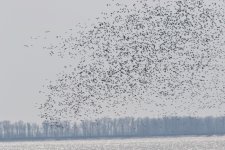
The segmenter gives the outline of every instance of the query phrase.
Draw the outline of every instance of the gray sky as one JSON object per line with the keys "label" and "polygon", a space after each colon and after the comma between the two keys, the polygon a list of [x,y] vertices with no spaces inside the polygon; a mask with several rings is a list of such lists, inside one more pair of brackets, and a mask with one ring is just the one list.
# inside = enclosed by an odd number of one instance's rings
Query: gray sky
{"label": "gray sky", "polygon": [[[97,17],[104,8],[106,4],[109,0],[0,0],[0,72],[0,120],[9,120],[13,121],[18,120],[31,121],[36,122],[41,120],[38,116],[38,111],[35,107],[35,103],[39,103],[43,100],[38,91],[42,89],[42,85],[46,83],[46,79],[54,79],[59,72],[63,70],[65,60],[55,57],[50,57],[47,51],[46,51],[41,47],[49,40],[43,40],[43,44],[39,39],[39,43],[36,43],[30,39],[31,36],[36,37],[40,36],[40,40],[44,37],[50,37],[46,34],[51,34],[51,35],[64,33],[67,30],[74,27],[77,23],[86,21],[87,19]],[[205,110],[201,112],[201,115],[220,114],[216,109],[209,111]],[[23,45],[31,45],[35,45],[28,48]],[[44,32],[48,30],[52,31],[49,33]],[[147,105],[145,109],[149,109]],[[169,106],[167,110],[171,109]]]}
{"label": "gray sky", "polygon": [[39,120],[37,109],[34,107],[36,102],[40,102],[41,98],[38,92],[44,83],[46,78],[50,79],[55,77],[56,73],[60,72],[63,68],[64,60],[53,57],[50,57],[46,51],[37,46],[27,48],[23,46],[30,43],[30,36],[44,36],[46,30],[50,30],[51,32],[60,33],[72,27],[77,23],[95,17],[101,12],[100,8],[104,7],[107,1],[105,0],[42,0],[0,0],[0,66],[1,70],[0,77],[0,120],[16,120],[35,121]]}

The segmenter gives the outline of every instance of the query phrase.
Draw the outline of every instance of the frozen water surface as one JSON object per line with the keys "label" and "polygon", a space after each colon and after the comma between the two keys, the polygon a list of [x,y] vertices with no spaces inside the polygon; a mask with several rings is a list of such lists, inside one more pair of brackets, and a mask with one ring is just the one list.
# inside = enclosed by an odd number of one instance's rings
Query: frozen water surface
{"label": "frozen water surface", "polygon": [[188,137],[166,138],[150,138],[128,139],[121,139],[103,140],[105,139],[99,140],[79,140],[59,141],[53,141],[31,142],[0,142],[0,150],[225,150],[225,137],[212,137]]}

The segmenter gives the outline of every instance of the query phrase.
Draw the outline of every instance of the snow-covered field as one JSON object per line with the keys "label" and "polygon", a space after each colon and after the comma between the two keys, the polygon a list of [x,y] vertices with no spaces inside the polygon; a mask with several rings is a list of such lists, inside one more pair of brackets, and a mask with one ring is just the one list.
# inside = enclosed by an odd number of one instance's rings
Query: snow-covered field
{"label": "snow-covered field", "polygon": [[99,140],[81,140],[59,141],[55,141],[33,142],[0,142],[0,150],[225,150],[225,137],[188,137],[166,138],[150,138],[128,139],[123,139],[103,140],[105,139]]}

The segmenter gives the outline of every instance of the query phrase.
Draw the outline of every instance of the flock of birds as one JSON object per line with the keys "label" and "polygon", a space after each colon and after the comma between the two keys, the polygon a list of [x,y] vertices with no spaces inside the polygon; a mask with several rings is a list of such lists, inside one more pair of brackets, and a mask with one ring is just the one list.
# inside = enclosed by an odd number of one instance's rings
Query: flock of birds
{"label": "flock of birds", "polygon": [[111,113],[115,114],[119,116],[125,114],[130,111],[134,114],[145,108],[148,112],[154,112],[160,116],[179,115],[179,113],[184,112],[182,115],[198,115],[199,110],[203,110],[219,109],[223,115],[222,106],[225,106],[225,81],[223,76],[225,72],[225,52],[224,48],[225,36],[225,23],[224,8],[216,3],[205,4],[203,0],[197,0],[165,1],[164,4],[145,0],[138,0],[131,4],[122,4],[114,1],[106,6],[113,7],[114,11],[104,12],[91,26],[84,26],[76,35],[70,34],[67,37],[63,36],[57,36],[61,43],[52,45],[47,48],[52,56],[57,54],[61,57],[69,56],[71,58],[80,60],[78,64],[72,64],[68,67],[73,69],[69,72],[65,72],[59,73],[57,81],[50,81],[45,92],[47,99],[39,108],[42,112],[41,117],[53,121],[55,120],[77,118],[88,118],[97,117],[102,114]]}

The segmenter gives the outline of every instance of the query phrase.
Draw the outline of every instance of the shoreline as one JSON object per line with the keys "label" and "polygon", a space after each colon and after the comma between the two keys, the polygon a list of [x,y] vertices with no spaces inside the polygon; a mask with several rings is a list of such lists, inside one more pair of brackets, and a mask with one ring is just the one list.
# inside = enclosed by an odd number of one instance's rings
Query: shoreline
{"label": "shoreline", "polygon": [[164,136],[147,136],[143,137],[133,136],[113,137],[96,137],[78,138],[69,137],[67,138],[43,138],[25,139],[14,139],[4,140],[0,140],[0,143],[4,143],[19,142],[43,142],[60,141],[86,141],[109,140],[120,140],[137,139],[167,139],[184,138],[197,138],[214,137],[225,137],[225,134],[218,134],[216,135],[176,135],[170,136],[172,135]]}

